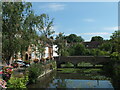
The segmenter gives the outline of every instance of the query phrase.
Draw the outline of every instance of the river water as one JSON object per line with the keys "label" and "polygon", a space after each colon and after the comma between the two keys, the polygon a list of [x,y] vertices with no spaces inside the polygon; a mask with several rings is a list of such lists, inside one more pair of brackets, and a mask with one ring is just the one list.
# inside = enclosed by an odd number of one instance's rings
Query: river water
{"label": "river water", "polygon": [[86,69],[82,70],[84,69],[79,69],[78,71],[78,69],[73,72],[74,71],[70,72],[72,71],[68,72],[67,71],[66,73],[67,69],[64,70],[57,70],[50,73],[46,75],[39,79],[37,83],[36,84],[32,84],[28,85],[28,88],[68,88],[66,89],[73,88],[78,88],[78,89],[82,88],[83,90],[87,88],[88,90],[88,88],[93,89],[93,88],[95,89],[99,88],[106,89],[114,90],[114,88],[111,82],[111,80],[108,76],[107,78],[106,76],[99,73],[100,71],[101,70],[96,70],[92,69],[92,70],[87,69],[87,72]]}

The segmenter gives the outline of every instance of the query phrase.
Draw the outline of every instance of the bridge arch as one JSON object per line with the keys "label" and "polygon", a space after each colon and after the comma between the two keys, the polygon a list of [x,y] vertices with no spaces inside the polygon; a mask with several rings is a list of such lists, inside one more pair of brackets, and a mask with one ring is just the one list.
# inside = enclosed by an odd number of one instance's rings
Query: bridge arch
{"label": "bridge arch", "polygon": [[[64,61],[60,63],[59,62],[59,66],[58,64],[59,68],[62,67],[75,67],[77,65],[75,63],[71,62],[67,61],[69,62]],[[66,66],[61,66],[64,65]],[[70,64],[71,64],[71,65],[70,66]]]}

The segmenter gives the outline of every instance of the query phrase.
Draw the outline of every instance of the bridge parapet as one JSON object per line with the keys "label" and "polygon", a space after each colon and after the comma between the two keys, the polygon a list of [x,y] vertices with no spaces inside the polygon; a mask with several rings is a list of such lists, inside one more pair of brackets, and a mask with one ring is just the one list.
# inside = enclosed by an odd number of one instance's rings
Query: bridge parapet
{"label": "bridge parapet", "polygon": [[84,62],[88,63],[88,62],[95,65],[95,64],[99,64],[106,63],[110,61],[110,57],[108,56],[69,56],[65,57],[61,56],[62,57],[56,57],[55,59],[58,65],[59,64],[60,64],[64,62],[69,62],[74,64],[75,65],[79,63]]}

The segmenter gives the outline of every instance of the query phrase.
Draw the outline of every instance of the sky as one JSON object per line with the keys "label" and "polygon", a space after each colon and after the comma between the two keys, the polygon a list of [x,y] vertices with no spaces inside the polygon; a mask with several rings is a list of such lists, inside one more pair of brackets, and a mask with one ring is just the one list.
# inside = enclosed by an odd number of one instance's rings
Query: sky
{"label": "sky", "polygon": [[53,21],[54,26],[53,27],[55,31],[55,35],[56,35],[60,32],[62,32],[65,34],[63,35],[75,34],[82,37],[85,41],[90,41],[92,36],[100,36],[104,38],[105,40],[110,38],[110,37],[115,30],[118,30],[118,3],[116,2],[32,2],[32,8],[34,12],[36,15],[40,15],[40,14],[44,13],[48,14],[51,19],[54,18],[54,23]]}

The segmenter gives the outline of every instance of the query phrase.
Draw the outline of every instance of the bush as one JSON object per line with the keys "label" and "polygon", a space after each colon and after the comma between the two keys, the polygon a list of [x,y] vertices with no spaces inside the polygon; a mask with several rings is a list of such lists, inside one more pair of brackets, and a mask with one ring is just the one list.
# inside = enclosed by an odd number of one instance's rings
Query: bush
{"label": "bush", "polygon": [[111,59],[111,60],[118,61],[120,60],[120,54],[118,52],[114,52],[110,55]]}
{"label": "bush", "polygon": [[38,76],[42,73],[43,69],[42,65],[39,63],[37,64],[35,63],[31,65],[28,69],[29,75],[28,74],[29,79],[29,83],[35,83],[37,80]]}
{"label": "bush", "polygon": [[7,82],[7,88],[11,88],[16,89],[26,88],[26,85],[28,81],[28,75],[25,76],[21,78],[13,77],[9,78],[11,79]]}
{"label": "bush", "polygon": [[55,69],[57,68],[56,61],[52,61],[52,68]]}

